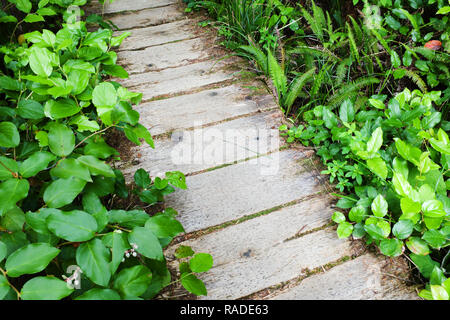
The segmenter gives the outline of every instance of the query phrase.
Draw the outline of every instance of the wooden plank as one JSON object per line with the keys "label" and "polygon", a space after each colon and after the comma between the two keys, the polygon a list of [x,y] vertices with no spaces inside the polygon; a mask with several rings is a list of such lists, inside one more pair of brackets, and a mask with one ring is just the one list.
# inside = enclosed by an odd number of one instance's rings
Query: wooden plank
{"label": "wooden plank", "polygon": [[[126,38],[118,49],[119,51],[132,50],[139,50],[148,47],[155,46],[172,42],[194,38],[199,35],[191,21],[184,20],[142,28],[126,30],[132,34]],[[123,33],[123,31],[114,32],[114,36],[117,36]]]}
{"label": "wooden plank", "polygon": [[323,190],[311,169],[306,167],[300,163],[304,158],[301,152],[294,150],[287,150],[280,152],[276,152],[266,156],[197,175],[187,177],[188,190],[178,190],[166,198],[166,205],[175,208],[180,212],[178,218],[185,228],[186,232],[190,232],[214,226],[290,202]]}
{"label": "wooden plank", "polygon": [[294,278],[302,274],[302,270],[307,268],[311,270],[337,260],[345,256],[351,255],[350,241],[337,238],[334,229],[326,229],[289,241],[280,244],[270,248],[261,255],[233,261],[227,264],[217,265],[205,274],[200,274],[199,278],[205,282],[208,292],[208,296],[203,296],[199,299],[211,300],[216,299],[237,299],[269,287]]}
{"label": "wooden plank", "polygon": [[288,239],[292,238],[302,233],[306,233],[316,228],[326,225],[330,220],[333,211],[331,205],[333,201],[332,197],[325,194],[281,209],[262,216],[257,217],[236,225],[232,225],[226,228],[207,234],[195,239],[182,242],[166,250],[166,255],[171,256],[180,245],[190,246],[197,252],[209,252],[214,258],[214,262],[216,266],[225,264],[241,260],[246,260],[252,257],[264,255],[271,248],[280,245]]}
{"label": "wooden plank", "polygon": [[240,84],[235,84],[221,88],[206,90],[191,94],[184,95],[166,99],[153,101],[141,104],[134,109],[141,114],[141,123],[148,128],[153,135],[171,132],[178,129],[183,129],[192,128],[199,124],[205,125],[248,114],[260,111],[264,111],[278,108],[271,95],[261,94],[265,92],[265,88],[257,88],[261,84],[255,83],[250,88],[244,87]]}
{"label": "wooden plank", "polygon": [[121,30],[146,27],[158,25],[180,20],[184,17],[184,13],[178,9],[176,5],[172,5],[168,6],[141,10],[137,11],[131,11],[111,14],[105,15],[105,20],[110,20]]}
{"label": "wooden plank", "polygon": [[209,59],[213,58],[212,57],[206,47],[204,40],[200,38],[196,38],[178,42],[166,44],[135,51],[122,51],[118,52],[118,64],[125,68],[128,72],[130,74],[140,73],[152,71],[157,71],[163,69],[177,67],[189,64],[193,62]]}
{"label": "wooden plank", "polygon": [[[143,9],[155,8],[160,7],[176,4],[179,2],[176,0],[118,0],[111,3],[107,0],[105,1],[104,12],[105,14],[110,13],[114,13],[128,11],[135,11]],[[102,13],[102,4],[97,0],[93,0],[87,8],[88,12]]]}
{"label": "wooden plank", "polygon": [[250,158],[273,151],[278,150],[284,140],[280,139],[278,128],[280,124],[281,112],[277,110],[229,121],[205,128],[200,128],[195,130],[175,132],[170,138],[155,139],[155,150],[147,146],[133,148],[132,154],[136,156],[130,161],[134,165],[123,170],[128,179],[137,169],[142,168],[150,172],[151,176],[164,176],[165,172],[177,170],[186,174],[199,171],[229,163]]}
{"label": "wooden plank", "polygon": [[156,72],[150,72],[139,74],[130,75],[129,79],[118,79],[117,81],[131,90],[143,93],[143,100],[144,102],[157,97],[169,95],[174,95],[191,91],[207,86],[233,79],[237,73],[236,67],[233,71],[231,68],[235,59],[228,59],[217,62],[209,60],[208,61],[191,64],[175,68],[166,69]]}
{"label": "wooden plank", "polygon": [[419,299],[417,295],[412,288],[407,287],[395,278],[383,276],[382,269],[385,263],[384,258],[378,258],[371,254],[366,254],[355,259],[344,263],[331,269],[323,273],[312,276],[302,281],[296,286],[276,296],[274,300],[383,300],[404,300]]}

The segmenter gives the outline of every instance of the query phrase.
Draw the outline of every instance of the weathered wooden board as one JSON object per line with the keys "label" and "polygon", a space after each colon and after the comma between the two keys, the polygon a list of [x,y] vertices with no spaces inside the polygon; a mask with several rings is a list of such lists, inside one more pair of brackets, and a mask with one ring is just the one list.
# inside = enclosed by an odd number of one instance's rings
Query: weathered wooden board
{"label": "weathered wooden board", "polygon": [[[237,299],[282,282],[290,280],[302,274],[304,268],[313,269],[347,256],[351,255],[350,241],[337,238],[334,229],[326,229],[271,247],[262,254],[244,259],[235,260],[229,263],[216,266],[206,273],[198,276],[205,282],[209,295],[200,299]],[[247,231],[248,238],[252,238],[252,231]]]}
{"label": "weathered wooden board", "polygon": [[140,73],[152,71],[157,71],[163,69],[177,67],[204,60],[211,59],[210,53],[208,51],[205,47],[206,44],[204,39],[200,38],[196,38],[178,42],[166,44],[135,51],[122,51],[118,52],[118,63],[127,70],[129,74]]}
{"label": "weathered wooden board", "polygon": [[[135,11],[143,9],[155,8],[160,7],[171,5],[178,3],[178,0],[119,0],[112,3],[106,0],[104,7],[104,13],[114,13],[126,11]],[[98,0],[93,0],[87,8],[88,12],[95,12],[99,13],[102,12],[102,5]]]}
{"label": "weathered wooden board", "polygon": [[333,200],[329,195],[321,195],[320,196],[307,200],[249,220],[217,231],[192,240],[187,240],[169,248],[166,252],[168,256],[172,255],[178,246],[183,245],[190,246],[197,252],[209,252],[214,258],[214,263],[217,266],[240,260],[246,260],[252,257],[264,255],[270,249],[281,244],[288,239],[293,237],[300,233],[305,233],[329,223],[333,211],[330,206]]}
{"label": "weathered wooden board", "polygon": [[118,13],[109,14],[105,16],[105,20],[110,20],[121,30],[136,28],[148,27],[171,22],[182,19],[184,15],[182,11],[178,9],[176,5],[172,5],[168,6],[141,10],[137,11],[130,11]]}
{"label": "weathered wooden board", "polygon": [[312,276],[302,281],[296,286],[283,293],[282,293],[273,298],[279,300],[374,300],[406,300],[417,299],[417,295],[412,288],[408,288],[398,280],[391,277],[387,277],[382,274],[382,269],[384,262],[384,258],[378,258],[371,254],[366,254],[353,260],[346,262],[323,273]]}
{"label": "weathered wooden board", "polygon": [[[131,32],[131,35],[126,38],[118,49],[119,51],[130,50],[137,50],[153,46],[194,38],[199,36],[192,22],[187,20],[182,20],[155,26],[127,30],[127,32]],[[125,31],[116,31],[113,36],[117,36],[123,33]]]}
{"label": "weathered wooden board", "polygon": [[133,91],[142,92],[144,102],[156,97],[186,93],[204,86],[211,85],[235,78],[237,71],[231,69],[232,59],[218,61],[220,62],[210,60],[179,67],[175,68],[166,69],[159,71],[130,75],[129,79],[117,80],[123,85]]}
{"label": "weathered wooden board", "polygon": [[196,175],[187,177],[188,190],[178,190],[166,198],[166,205],[175,208],[180,212],[178,218],[188,232],[199,230],[220,224],[281,205],[321,191],[322,187],[317,181],[314,172],[300,163],[304,158],[301,152],[294,150],[287,150],[280,152],[276,152],[266,156]]}
{"label": "weathered wooden board", "polygon": [[259,88],[260,84],[256,83],[249,88],[239,84],[235,84],[221,88],[206,90],[191,94],[153,101],[141,104],[135,108],[141,115],[141,123],[147,127],[153,135],[171,132],[178,129],[183,129],[192,128],[199,125],[205,125],[260,111],[264,111],[278,108],[272,96],[264,93],[263,89]]}
{"label": "weathered wooden board", "polygon": [[284,140],[280,138],[278,128],[281,118],[281,112],[275,111],[260,113],[247,117],[221,123],[213,126],[186,131],[175,131],[170,138],[155,139],[155,150],[148,146],[136,147],[133,151],[134,157],[131,161],[134,165],[123,170],[128,179],[137,169],[142,168],[148,171],[154,176],[164,176],[164,172],[177,170],[186,174],[203,170],[265,154],[272,151],[278,150]]}

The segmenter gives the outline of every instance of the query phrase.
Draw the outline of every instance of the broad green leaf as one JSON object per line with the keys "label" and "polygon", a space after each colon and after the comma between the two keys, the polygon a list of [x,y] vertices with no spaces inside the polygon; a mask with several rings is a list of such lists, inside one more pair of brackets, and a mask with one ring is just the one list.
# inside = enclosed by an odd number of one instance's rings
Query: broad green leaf
{"label": "broad green leaf", "polygon": [[391,257],[395,257],[401,255],[403,251],[403,242],[397,239],[385,239],[381,241],[379,246],[382,253],[387,256]]}
{"label": "broad green leaf", "polygon": [[28,178],[34,176],[41,171],[46,169],[51,161],[55,160],[55,156],[49,152],[45,151],[36,152],[23,162],[19,164],[19,172],[24,178]]}
{"label": "broad green leaf", "polygon": [[150,217],[145,224],[145,228],[151,230],[157,237],[161,238],[170,237],[174,237],[181,233],[185,231],[181,223],[172,217],[167,215],[155,215],[157,216]]}
{"label": "broad green leaf", "polygon": [[338,225],[337,232],[338,237],[342,239],[342,238],[346,238],[350,236],[352,233],[354,228],[353,225],[348,222],[346,222],[344,221]]}
{"label": "broad green leaf", "polygon": [[11,209],[15,206],[17,202],[25,198],[28,194],[29,188],[29,184],[27,180],[23,179],[10,179],[0,183],[0,216],[5,212]]}
{"label": "broad green leaf", "polygon": [[89,120],[89,118],[84,115],[76,115],[78,116],[72,118],[69,123],[71,125],[77,125],[78,129],[79,132],[87,131],[94,132],[99,130],[100,128],[99,124],[95,121],[91,120]]}
{"label": "broad green leaf", "polygon": [[384,197],[380,194],[373,200],[371,207],[373,214],[378,217],[383,217],[387,214],[388,210],[388,204]]}
{"label": "broad green leaf", "polygon": [[341,212],[337,211],[335,211],[332,216],[332,220],[336,223],[338,223],[338,224],[346,221],[345,215]]}
{"label": "broad green leaf", "polygon": [[194,253],[194,252],[190,246],[181,245],[176,249],[175,254],[174,254],[177,259],[185,258],[193,255]]}
{"label": "broad green leaf", "polygon": [[32,7],[32,3],[28,0],[16,0],[12,1],[9,1],[16,5],[17,9],[23,12],[28,13],[30,12]]}
{"label": "broad green leaf", "polygon": [[66,158],[59,162],[57,166],[53,168],[50,172],[52,176],[57,177],[63,179],[68,179],[72,177],[76,177],[80,179],[88,182],[92,182],[92,179],[90,175],[89,169],[81,163],[76,159],[70,158]]}
{"label": "broad green leaf", "polygon": [[394,173],[392,181],[395,191],[400,195],[408,198],[412,192],[412,188],[411,186],[405,177],[402,174],[395,172]]}
{"label": "broad green leaf", "polygon": [[3,214],[0,224],[2,227],[10,232],[13,231],[22,231],[24,227],[25,221],[25,215],[21,209],[21,208],[17,207],[17,206]]}
{"label": "broad green leaf", "polygon": [[65,281],[59,279],[54,277],[46,276],[48,277],[36,277],[26,282],[21,291],[21,298],[24,300],[59,300],[66,297],[72,293],[74,289],[70,288]]}
{"label": "broad green leaf", "polygon": [[430,285],[430,288],[432,296],[434,300],[449,300],[449,295],[445,289],[445,288],[439,285]]}
{"label": "broad green leaf", "polygon": [[364,225],[364,230],[373,238],[377,240],[382,240],[387,237],[386,233],[382,228],[375,224]]}
{"label": "broad green leaf", "polygon": [[354,119],[355,114],[353,105],[350,99],[347,99],[341,104],[339,114],[340,119],[344,122],[346,122],[348,123],[353,121]]}
{"label": "broad green leaf", "polygon": [[128,241],[130,244],[135,243],[138,247],[136,251],[148,258],[162,261],[164,258],[161,245],[158,239],[152,231],[146,228],[142,227],[135,227],[132,231],[128,236]]}
{"label": "broad green leaf", "polygon": [[196,253],[189,261],[189,265],[191,270],[194,272],[198,273],[205,272],[211,269],[213,265],[213,259],[211,255],[206,253]]}
{"label": "broad green leaf", "polygon": [[106,159],[114,155],[119,155],[119,154],[116,149],[110,146],[104,141],[100,141],[96,142],[91,142],[87,144],[84,148],[84,151],[85,155],[91,155],[98,158],[102,159]]}
{"label": "broad green leaf", "polygon": [[143,294],[147,289],[151,282],[152,278],[152,274],[150,270],[145,266],[141,265],[137,265],[129,268],[122,269],[114,280],[114,288],[122,294],[124,298],[131,297],[137,297]]}
{"label": "broad green leaf", "polygon": [[348,216],[350,221],[357,222],[357,223],[360,222],[365,218],[366,214],[366,210],[364,207],[360,206],[356,206],[351,209]]}
{"label": "broad green leaf", "polygon": [[425,201],[422,205],[422,210],[424,214],[426,217],[435,218],[440,218],[446,215],[443,204],[441,201],[437,200],[427,200],[429,201]]}
{"label": "broad green leaf", "polygon": [[371,153],[375,153],[376,152],[381,148],[383,141],[383,132],[380,126],[372,133],[371,137],[367,143],[367,152]]}
{"label": "broad green leaf", "polygon": [[78,161],[88,168],[92,175],[96,176],[97,175],[101,175],[107,177],[115,177],[115,175],[113,171],[109,165],[93,156],[89,155],[85,155],[77,158]]}
{"label": "broad green leaf", "polygon": [[85,212],[78,210],[63,212],[65,211],[55,210],[50,213],[46,220],[48,229],[53,233],[64,240],[76,242],[87,241],[94,237],[97,227],[97,222],[93,216]]}
{"label": "broad green leaf", "polygon": [[23,118],[36,120],[41,119],[45,117],[44,110],[43,106],[37,101],[29,99],[25,100],[21,100],[18,104],[17,110],[17,114]]}
{"label": "broad green leaf", "polygon": [[170,184],[174,186],[175,187],[182,189],[187,189],[186,181],[185,176],[184,174],[178,171],[174,171],[170,172],[166,172],[165,175]]}
{"label": "broad green leaf", "polygon": [[11,122],[0,122],[0,147],[3,147],[10,148],[18,146],[20,142],[20,136],[16,126]]}
{"label": "broad green leaf", "polygon": [[395,237],[399,239],[406,239],[412,234],[414,223],[410,220],[399,220],[393,227],[392,231]]}
{"label": "broad green leaf", "polygon": [[12,172],[17,173],[18,171],[18,166],[17,162],[13,159],[2,156],[0,156],[0,162],[3,164],[0,164],[0,180],[6,180],[12,178],[13,178],[13,176]]}
{"label": "broad green leaf", "polygon": [[109,268],[110,258],[110,252],[100,239],[94,239],[81,244],[78,248],[76,254],[76,261],[86,276],[95,283],[99,285],[104,287],[108,286],[109,281],[111,277],[110,266]]}
{"label": "broad green leaf", "polygon": [[88,71],[75,69],[71,71],[70,71],[68,75],[68,80],[67,78],[68,85],[72,86],[73,88],[71,93],[74,95],[77,95],[83,92],[87,87],[89,83],[90,77],[90,72]]}
{"label": "broad green leaf", "polygon": [[7,248],[6,244],[0,241],[0,262],[2,262],[2,260],[6,257],[7,253]]}
{"label": "broad green leaf", "polygon": [[427,230],[422,237],[422,239],[426,241],[431,247],[436,248],[441,248],[446,242],[447,238],[441,231],[435,230]]}
{"label": "broad green leaf", "polygon": [[127,238],[125,234],[119,230],[116,230],[107,234],[102,238],[104,245],[111,249],[112,259],[110,265],[111,273],[114,274],[122,261],[125,251],[130,248],[130,246],[127,241]]}
{"label": "broad green leaf", "polygon": [[53,247],[46,243],[33,243],[19,249],[11,254],[6,261],[5,266],[8,277],[18,277],[24,274],[31,274],[39,272],[45,269],[52,259],[58,255],[60,251],[59,249]]}
{"label": "broad green leaf", "polygon": [[134,175],[134,180],[137,186],[144,189],[149,187],[151,184],[151,179],[148,172],[141,168],[137,170]]}
{"label": "broad green leaf", "polygon": [[202,295],[207,295],[207,291],[205,286],[203,282],[196,277],[196,275],[183,273],[180,277],[182,286],[188,291],[194,294],[199,296]]}
{"label": "broad green leaf", "polygon": [[436,266],[439,267],[439,262],[438,264],[435,260],[434,262],[429,255],[420,255],[412,253],[409,255],[413,262],[418,268],[421,274],[426,278],[430,278],[432,272]]}
{"label": "broad green leaf", "polygon": [[430,253],[430,249],[425,241],[417,237],[410,237],[406,242],[406,244],[409,250],[414,253],[418,255],[427,255]]}
{"label": "broad green leaf", "polygon": [[24,21],[28,23],[32,23],[36,22],[45,21],[43,17],[41,15],[37,14],[29,14],[24,18],[23,22]]}
{"label": "broad green leaf", "polygon": [[400,202],[401,210],[402,210],[403,214],[408,215],[419,213],[421,210],[421,206],[420,202],[416,202],[408,198],[407,198],[403,197],[405,198],[401,198]]}
{"label": "broad green leaf", "polygon": [[48,142],[51,152],[58,156],[63,157],[67,156],[73,152],[75,145],[75,136],[72,130],[68,127],[62,124],[58,123],[54,123],[51,127],[48,133]]}
{"label": "broad green leaf", "polygon": [[87,291],[81,295],[74,299],[77,300],[121,300],[121,298],[119,294],[115,291],[111,289],[106,289],[94,288]]}
{"label": "broad green leaf", "polygon": [[138,210],[132,210],[128,211],[122,210],[112,210],[108,212],[109,222],[113,224],[115,223],[119,224],[124,227],[133,228],[139,226],[144,226],[146,221],[150,218],[148,214],[144,211]]}
{"label": "broad green leaf", "polygon": [[51,208],[59,208],[68,204],[72,203],[75,198],[82,192],[87,182],[76,177],[72,177],[67,179],[59,179],[52,182],[45,190],[43,197],[44,202]]}
{"label": "broad green leaf", "polygon": [[377,99],[369,99],[369,103],[373,106],[378,109],[382,109],[381,110],[385,109],[385,104],[381,101]]}
{"label": "broad green leaf", "polygon": [[387,167],[385,162],[382,158],[378,157],[378,158],[367,159],[367,164],[369,168],[372,172],[376,174],[384,180],[386,179],[388,171],[387,172]]}
{"label": "broad green leaf", "polygon": [[29,59],[29,63],[30,67],[34,73],[42,77],[49,77],[53,70],[51,63],[52,57],[51,59],[50,52],[45,48],[41,48],[34,45],[30,50]]}
{"label": "broad green leaf", "polygon": [[113,109],[117,102],[117,94],[116,90],[112,84],[107,82],[102,82],[95,87],[93,91],[92,101],[94,105],[98,108],[103,108],[99,112],[100,117],[103,113]]}
{"label": "broad green leaf", "polygon": [[32,229],[39,233],[46,234],[51,233],[47,226],[47,222],[46,220],[49,215],[54,212],[58,212],[61,210],[50,208],[41,208],[39,211],[35,212],[27,212],[25,216],[26,222]]}
{"label": "broad green leaf", "polygon": [[60,119],[72,116],[80,112],[81,108],[74,100],[69,98],[54,100],[48,100],[45,104],[44,108],[44,112],[46,116],[52,119]]}
{"label": "broad green leaf", "polygon": [[2,275],[0,275],[0,300],[2,300],[8,293],[11,289],[9,285],[8,280]]}

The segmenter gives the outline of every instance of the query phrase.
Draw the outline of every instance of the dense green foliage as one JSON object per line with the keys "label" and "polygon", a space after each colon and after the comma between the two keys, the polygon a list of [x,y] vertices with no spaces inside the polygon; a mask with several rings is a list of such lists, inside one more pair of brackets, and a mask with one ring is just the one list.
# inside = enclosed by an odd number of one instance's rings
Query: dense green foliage
{"label": "dense green foliage", "polygon": [[339,224],[337,231],[339,237],[364,238],[368,244],[375,244],[383,254],[392,257],[406,255],[428,282],[420,295],[427,299],[449,299],[450,293],[450,254],[450,201],[447,193],[450,188],[449,99],[450,6],[444,0],[384,0],[312,1],[248,0],[212,1],[186,0],[189,9],[204,8],[219,22],[211,22],[223,37],[223,44],[254,63],[256,70],[268,79],[268,85],[273,87],[280,106],[293,124],[279,128],[290,144],[297,141],[316,150],[326,169],[321,172],[329,175],[330,181],[342,194],[337,206],[349,210],[348,215],[336,211],[332,220]]}
{"label": "dense green foliage", "polygon": [[[139,115],[132,107],[141,101],[142,94],[129,91],[116,82],[104,80],[107,76],[126,78],[129,74],[116,63],[117,55],[112,49],[119,46],[130,33],[126,32],[116,37],[109,27],[87,32],[86,22],[75,19],[76,11],[65,10],[70,5],[84,5],[86,1],[37,0],[10,1],[0,12],[1,38],[0,96],[0,299],[61,299],[67,297],[79,299],[132,299],[153,298],[161,289],[173,283],[162,250],[184,229],[176,219],[176,210],[168,208],[151,216],[143,209],[163,203],[164,196],[173,192],[177,188],[186,189],[185,176],[180,172],[167,172],[164,178],[151,179],[148,173],[141,169],[134,174],[134,192],[130,193],[121,170],[113,169],[110,164],[120,153],[108,143],[108,132],[117,130],[137,145],[144,142],[153,147],[153,140],[147,129],[139,123]],[[195,254],[189,247],[181,247],[176,254],[181,263],[181,284],[189,291],[198,295],[206,295],[205,285],[194,275],[212,268],[212,256],[203,253]],[[130,210],[124,210],[120,203],[129,203],[134,193],[143,203]],[[53,30],[41,29],[47,16],[53,17],[48,24]],[[95,17],[89,20],[109,26]]]}

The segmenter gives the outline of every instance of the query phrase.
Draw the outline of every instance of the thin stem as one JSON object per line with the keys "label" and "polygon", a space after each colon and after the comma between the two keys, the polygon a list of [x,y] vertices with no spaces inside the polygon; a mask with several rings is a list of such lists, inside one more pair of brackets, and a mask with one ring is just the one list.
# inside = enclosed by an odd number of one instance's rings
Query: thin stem
{"label": "thin stem", "polygon": [[19,291],[9,282],[6,271],[4,269],[0,268],[0,272],[2,273],[6,280],[9,286],[16,292],[17,296],[17,299],[18,301],[21,295]]}
{"label": "thin stem", "polygon": [[76,149],[77,148],[87,140],[92,137],[96,135],[106,131],[107,130],[112,127],[114,127],[114,125],[110,125],[112,126],[109,126],[99,131],[97,131],[93,133],[87,137],[85,138],[76,145],[74,149]]}
{"label": "thin stem", "polygon": [[2,166],[10,172],[14,178],[18,178],[18,174],[17,173],[13,171],[9,168],[1,161],[0,160],[0,165]]}

